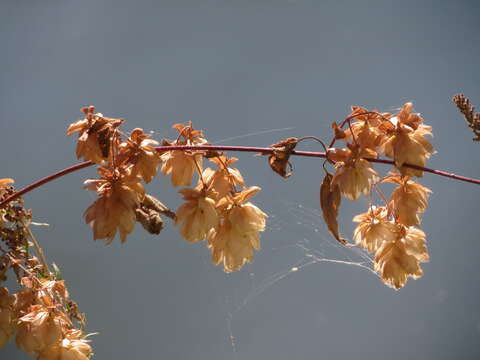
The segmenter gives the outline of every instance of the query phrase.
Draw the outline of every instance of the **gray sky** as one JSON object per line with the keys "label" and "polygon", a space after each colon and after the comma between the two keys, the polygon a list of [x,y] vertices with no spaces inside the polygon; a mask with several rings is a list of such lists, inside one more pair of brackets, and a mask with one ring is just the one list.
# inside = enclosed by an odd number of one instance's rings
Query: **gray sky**
{"label": "gray sky", "polygon": [[[449,99],[457,92],[465,92],[480,108],[479,35],[480,4],[475,1],[358,1],[257,0],[135,1],[116,0],[52,1],[1,0],[0,5],[0,120],[2,177],[14,177],[18,188],[75,162],[74,140],[65,136],[66,126],[80,117],[79,108],[92,103],[107,116],[127,118],[126,129],[141,128],[155,131],[155,137],[172,136],[171,123],[192,121],[213,141],[261,131],[294,127],[290,130],[248,136],[222,144],[267,146],[287,136],[315,135],[327,140],[331,121],[340,121],[354,104],[391,112],[410,100],[433,128],[436,153],[428,164],[433,167],[480,178],[476,157],[480,150]],[[92,339],[97,359],[155,359],[236,360],[347,359],[472,359],[480,357],[479,261],[480,245],[477,226],[480,195],[478,187],[428,175],[422,183],[434,191],[422,227],[427,234],[431,261],[423,266],[426,275],[397,292],[385,287],[374,274],[357,266],[319,262],[289,273],[290,268],[312,260],[307,254],[346,261],[363,261],[357,252],[336,247],[318,216],[318,189],[322,174],[319,160],[294,158],[295,174],[287,181],[270,172],[265,160],[240,153],[238,166],[249,184],[264,188],[255,203],[270,214],[268,230],[262,236],[263,250],[255,255],[255,262],[236,274],[227,274],[212,265],[205,244],[187,244],[171,225],[157,238],[136,230],[125,245],[94,242],[81,214],[96,197],[81,188],[84,179],[95,174],[90,168],[47,185],[25,197],[37,220],[52,225],[36,232],[49,258],[61,267],[72,295],[88,318],[88,331],[100,333]],[[148,189],[173,209],[180,205],[180,197],[164,178],[157,179]],[[353,215],[365,209],[367,203],[364,199],[357,204],[345,201],[340,219],[343,233],[351,237]],[[0,352],[2,360],[28,358],[11,345]],[[303,149],[320,150],[317,145],[304,144]]]}

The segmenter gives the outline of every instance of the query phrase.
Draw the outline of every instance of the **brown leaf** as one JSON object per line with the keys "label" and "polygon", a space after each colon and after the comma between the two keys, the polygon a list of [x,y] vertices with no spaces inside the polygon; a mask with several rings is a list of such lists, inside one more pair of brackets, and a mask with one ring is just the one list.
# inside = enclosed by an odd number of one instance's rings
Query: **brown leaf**
{"label": "brown leaf", "polygon": [[161,216],[162,215],[166,216],[172,219],[175,219],[175,213],[167,207],[156,198],[146,193],[144,198],[135,211],[136,215],[136,220],[141,223],[145,230],[152,234],[156,234],[158,235],[163,228],[163,220]]}
{"label": "brown leaf", "polygon": [[153,211],[154,211],[162,215],[164,215],[172,219],[175,219],[175,212],[172,211],[158,199],[151,195],[145,193],[145,197],[141,204],[141,206]]}
{"label": "brown leaf", "polygon": [[152,234],[159,235],[163,227],[163,221],[159,214],[151,210],[147,211],[139,207],[135,210],[136,216],[136,220],[141,223],[141,224],[145,230]]}
{"label": "brown leaf", "polygon": [[347,243],[346,239],[342,238],[339,233],[338,223],[337,220],[338,212],[341,202],[341,195],[340,190],[338,185],[331,186],[331,184],[333,177],[331,174],[327,174],[324,178],[322,183],[320,187],[320,203],[324,219],[331,234],[341,243],[345,245]]}
{"label": "brown leaf", "polygon": [[[274,172],[275,172],[284,178],[290,177],[292,173],[292,167],[289,161],[289,157],[296,146],[298,142],[298,138],[290,137],[292,138],[287,138],[276,143],[270,146],[275,149],[270,155],[268,159],[269,164]],[[290,169],[287,173],[287,166]],[[261,155],[266,155],[265,153]]]}

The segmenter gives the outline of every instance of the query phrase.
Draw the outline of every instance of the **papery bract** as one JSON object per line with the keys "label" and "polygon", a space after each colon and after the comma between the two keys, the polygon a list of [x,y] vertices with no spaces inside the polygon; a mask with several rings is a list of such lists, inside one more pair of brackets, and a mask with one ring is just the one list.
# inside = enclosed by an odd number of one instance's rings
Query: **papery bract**
{"label": "papery bract", "polygon": [[214,170],[210,168],[206,168],[202,173],[202,177],[207,187],[212,193],[210,196],[216,200],[219,200],[228,195],[234,193],[235,189],[235,186],[245,186],[243,177],[238,169],[230,166],[237,161],[237,158],[228,158],[224,156],[209,159],[217,165],[218,170]]}
{"label": "papery bract", "polygon": [[63,331],[65,329],[67,322],[63,316],[55,313],[39,305],[35,305],[31,307],[30,312],[25,315],[18,320],[18,325],[16,339],[17,346],[21,349],[30,354],[41,352],[45,348],[61,340]]}
{"label": "papery bract", "polygon": [[104,239],[107,243],[111,243],[116,235],[117,231],[120,233],[120,239],[122,243],[126,241],[126,237],[134,230],[136,215],[135,211],[144,197],[144,189],[138,177],[128,175],[118,176],[113,173],[109,173],[107,169],[99,171],[107,177],[99,180],[86,180],[86,187],[92,190],[96,190],[101,196],[91,205],[87,209],[84,214],[86,223],[92,227],[94,239]]}
{"label": "papery bract", "polygon": [[413,279],[417,279],[423,275],[423,271],[420,266],[420,262],[427,262],[429,258],[425,242],[425,234],[421,230],[412,227],[408,228],[402,228],[396,240],[392,241],[385,241],[377,251],[375,255],[374,264],[374,270],[379,273],[383,282],[389,286],[398,289],[406,285],[408,277],[412,277]]}
{"label": "papery bract", "polygon": [[129,139],[120,145],[120,157],[119,162],[124,163],[128,166],[131,165],[131,174],[134,176],[138,174],[142,177],[145,183],[150,183],[157,173],[158,166],[161,161],[161,156],[156,150],[154,146],[159,144],[157,141],[150,139],[150,135],[144,133],[142,129],[137,128],[131,131]]}
{"label": "papery bract", "polygon": [[332,186],[338,185],[341,192],[344,196],[351,200],[357,200],[361,194],[368,195],[370,192],[372,185],[379,181],[379,176],[368,161],[359,158],[356,161],[344,164],[338,163],[338,168],[332,180]]}
{"label": "papery bract", "polygon": [[188,153],[186,151],[176,150],[172,150],[161,155],[161,159],[163,163],[161,170],[164,175],[171,175],[171,182],[173,186],[190,186],[194,172],[198,172],[198,169],[202,170],[202,155],[198,154]]}
{"label": "papery bract", "polygon": [[407,226],[418,226],[421,222],[420,214],[426,210],[428,203],[428,196],[431,191],[427,188],[416,182],[408,178],[402,178],[397,175],[392,175],[383,180],[400,184],[392,193],[389,205],[397,222]]}
{"label": "papery bract", "polygon": [[384,127],[386,136],[381,148],[385,155],[394,159],[397,169],[404,175],[422,177],[424,171],[402,166],[406,163],[419,166],[424,167],[428,158],[434,153],[433,147],[425,137],[427,135],[431,135],[431,127],[420,123],[424,120],[417,114],[411,114],[412,108],[411,103],[406,103],[398,115],[390,120],[390,125]]}
{"label": "papery bract", "polygon": [[208,233],[213,227],[217,226],[219,220],[217,212],[215,208],[215,201],[209,197],[202,191],[191,189],[183,189],[179,191],[187,202],[180,206],[176,213],[175,225],[180,226],[180,233],[184,239],[190,242],[197,242],[205,239]]}
{"label": "papery bract", "polygon": [[396,225],[388,220],[388,214],[385,207],[378,207],[373,206],[365,213],[354,216],[353,221],[359,223],[354,232],[354,239],[356,244],[366,249],[370,252],[374,252],[386,241],[393,241],[397,238]]}
{"label": "papery bract", "polygon": [[80,331],[74,331],[76,330],[67,332],[66,336],[58,343],[44,349],[38,356],[37,360],[88,360],[92,354],[92,350],[86,339],[82,335]]}
{"label": "papery bract", "polygon": [[208,237],[208,246],[212,252],[212,262],[215,264],[223,263],[224,271],[229,272],[239,270],[245,263],[253,261],[253,249],[260,250],[260,239],[259,232],[264,231],[265,227],[267,214],[251,203],[245,203],[259,191],[260,187],[250,187],[238,193],[229,200],[225,198],[217,205],[223,214],[223,219],[220,224],[209,232]]}

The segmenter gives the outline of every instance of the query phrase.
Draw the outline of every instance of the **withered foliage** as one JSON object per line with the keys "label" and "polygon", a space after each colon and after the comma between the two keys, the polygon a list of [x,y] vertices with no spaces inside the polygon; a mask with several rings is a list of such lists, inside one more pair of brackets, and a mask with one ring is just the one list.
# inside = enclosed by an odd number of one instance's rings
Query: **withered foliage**
{"label": "withered foliage", "polygon": [[[292,137],[280,141],[270,146],[274,151],[269,155],[268,162],[272,170],[284,178],[289,178],[292,174],[292,166],[289,160],[292,152],[297,145],[299,139]],[[260,154],[263,155],[268,155],[266,154]]]}
{"label": "withered foliage", "polygon": [[[233,165],[237,160],[217,151],[195,149],[195,146],[209,145],[203,132],[192,127],[192,123],[172,125],[178,134],[175,140],[163,139],[161,153],[154,148],[160,143],[152,139],[140,129],[134,129],[127,138],[119,129],[124,121],[105,117],[92,107],[82,109],[86,117],[70,125],[67,134],[79,132],[77,155],[98,163],[100,179],[86,180],[86,187],[97,192],[99,198],[85,211],[85,220],[92,227],[94,239],[101,239],[110,244],[118,232],[124,243],[138,221],[149,233],[158,234],[165,225],[162,216],[172,218],[182,237],[189,242],[199,242],[207,239],[214,264],[222,264],[225,271],[235,271],[253,259],[253,251],[260,248],[259,232],[264,230],[267,215],[248,201],[260,188],[246,186],[243,175]],[[354,243],[375,254],[375,267],[387,285],[397,288],[404,286],[409,277],[417,278],[421,273],[419,263],[428,257],[415,257],[407,249],[412,243],[407,235],[420,231],[421,215],[426,209],[430,190],[412,179],[423,175],[422,168],[435,150],[425,136],[431,135],[431,127],[424,124],[422,116],[413,112],[413,104],[407,103],[395,114],[385,113],[354,106],[344,122],[332,125],[333,134],[332,145],[337,141],[345,143],[343,147],[325,149],[328,163],[332,165],[334,172],[325,176],[320,187],[320,205],[328,229],[338,242],[347,245],[347,240],[340,235],[338,217],[342,196],[353,201],[365,195],[371,204],[367,212],[353,218],[358,225],[354,233]],[[164,175],[170,176],[173,187],[184,186],[180,191],[185,202],[174,213],[151,195],[145,194],[143,184],[153,181],[159,167]],[[272,170],[284,178],[292,176],[291,157],[300,140],[292,137],[273,144],[268,154],[268,162]],[[382,178],[370,160],[383,155],[393,159],[397,171]],[[378,187],[383,182],[389,182],[398,185],[388,200]],[[473,109],[467,101],[463,100],[464,113],[474,120]],[[376,206],[372,204],[375,192],[385,204]],[[216,166],[203,168],[205,161],[212,163]]]}
{"label": "withered foliage", "polygon": [[76,153],[78,158],[83,158],[98,164],[109,160],[112,155],[111,150],[112,146],[118,146],[116,133],[116,129],[122,124],[123,120],[105,117],[100,113],[95,113],[95,106],[91,106],[80,109],[85,114],[85,118],[72,123],[67,130],[68,137],[76,132],[79,132],[77,144]]}
{"label": "withered foliage", "polygon": [[[327,174],[321,187],[321,199],[327,199],[326,184],[330,183],[330,192],[333,186],[338,186],[342,195],[351,200],[357,200],[362,195],[368,196],[370,204],[367,212],[354,217],[353,221],[358,223],[354,233],[355,243],[374,254],[374,269],[379,272],[381,279],[389,286],[399,289],[405,285],[409,276],[415,279],[424,274],[419,264],[429,260],[425,240],[425,234],[415,226],[421,225],[421,215],[426,209],[430,190],[411,179],[423,176],[423,171],[417,167],[424,167],[428,158],[434,153],[433,147],[425,136],[431,134],[431,127],[423,124],[423,118],[418,114],[413,112],[413,105],[407,102],[397,114],[382,113],[352,106],[352,112],[343,124],[347,129],[343,130],[333,125],[334,137],[333,143],[338,139],[346,142],[346,147],[341,149],[328,149],[327,159],[334,164],[336,171],[334,175]],[[398,172],[392,172],[382,179],[368,160],[378,158],[382,154],[393,159]],[[339,205],[333,206],[324,201],[321,206],[327,226],[338,241],[338,226],[336,220]],[[378,186],[383,182],[389,182],[398,185],[388,200]],[[372,205],[374,191],[378,193],[380,200],[384,202],[383,206]],[[415,169],[408,165],[416,165]]]}
{"label": "withered foliage", "polygon": [[[118,236],[123,244],[139,222],[148,233],[158,235],[165,225],[163,217],[171,219],[187,242],[204,242],[210,251],[213,264],[222,266],[225,272],[237,271],[253,260],[254,251],[261,249],[260,234],[266,227],[267,214],[250,201],[261,189],[257,186],[247,186],[244,177],[234,164],[239,160],[217,150],[203,150],[197,147],[210,144],[201,130],[194,129],[192,123],[172,125],[177,132],[176,140],[155,141],[139,127],[126,134],[120,130],[125,120],[105,117],[92,106],[81,109],[85,116],[68,127],[67,136],[78,132],[76,156],[97,164],[98,178],[85,180],[85,187],[96,192],[99,197],[84,211],[85,222],[92,227],[93,237],[110,244]],[[395,115],[355,106],[342,124],[332,123],[333,136],[329,149],[317,138],[325,150],[324,177],[320,187],[320,205],[327,228],[337,241],[348,246],[358,245],[373,254],[375,270],[386,285],[398,289],[404,286],[409,278],[417,279],[424,274],[420,264],[429,260],[425,234],[420,228],[422,215],[427,207],[430,190],[413,179],[423,176],[423,167],[435,151],[426,136],[431,135],[431,127],[424,124],[422,116],[413,112],[413,105],[407,102]],[[0,287],[0,348],[14,336],[18,347],[42,360],[59,359],[86,360],[91,356],[92,350],[84,333],[85,318],[71,298],[57,268],[52,272],[39,245],[30,230],[31,212],[23,208],[23,201],[19,198],[0,209],[0,281],[5,281],[7,272],[11,269],[23,289],[12,295],[5,287]],[[354,245],[340,235],[338,219],[342,196],[353,201],[365,195],[369,203],[368,210],[352,219],[358,224],[353,235]],[[273,144],[268,152],[268,164],[274,172],[286,179],[292,175],[291,159],[299,142],[303,139],[288,138]],[[145,193],[144,184],[152,182],[159,171],[170,178],[172,186],[179,187],[184,202],[173,212],[153,195]],[[480,116],[463,95],[456,95],[453,100],[480,141]],[[382,177],[372,164],[382,155],[392,159],[396,170]],[[14,193],[13,179],[0,179],[0,201]],[[378,186],[386,182],[397,186],[388,198]],[[382,205],[373,205],[377,193]],[[338,141],[344,143],[339,148],[332,147]],[[212,167],[204,167],[204,163],[212,163]]]}
{"label": "withered foliage", "polygon": [[[16,343],[19,348],[38,359],[49,360],[67,359],[78,360],[86,360],[90,358],[92,350],[84,333],[85,316],[78,311],[78,306],[70,297],[64,280],[61,279],[59,269],[54,265],[55,272],[51,272],[45,260],[44,255],[30,229],[31,219],[31,212],[23,207],[23,200],[17,199],[0,209],[0,282],[6,280],[7,271],[11,270],[22,289],[11,295],[7,288],[0,286],[0,348],[4,347],[8,341],[14,338]],[[0,201],[15,192],[12,185],[13,179],[0,179]]]}
{"label": "withered foliage", "polygon": [[[181,236],[189,242],[199,242],[208,239],[208,246],[212,252],[212,260],[214,264],[223,264],[224,270],[228,272],[238,270],[247,262],[252,262],[254,249],[260,250],[259,232],[264,231],[266,214],[251,203],[246,201],[259,191],[259,187],[246,187],[244,179],[239,170],[231,166],[239,159],[227,157],[224,153],[191,149],[178,149],[157,151],[154,147],[160,143],[152,139],[140,129],[134,129],[126,139],[119,130],[120,123],[115,122],[99,113],[94,114],[94,106],[83,110],[86,115],[84,119],[71,124],[66,134],[80,131],[79,141],[80,155],[91,160],[95,159],[99,163],[98,172],[100,178],[85,181],[86,188],[97,192],[99,198],[85,210],[85,221],[92,227],[94,239],[102,239],[108,244],[112,242],[118,232],[122,243],[127,240],[127,236],[133,232],[137,221],[150,233],[158,235],[164,226],[163,216],[173,219],[175,225],[179,227]],[[159,167],[164,175],[171,176],[172,186],[190,186],[196,175],[197,183],[194,188],[184,188],[179,191],[186,202],[174,213],[153,196],[145,193],[143,183],[151,182],[155,176]],[[163,147],[176,146],[195,146],[208,144],[203,132],[193,128],[191,122],[185,125],[177,124],[172,126],[178,133],[176,140],[162,139]],[[109,131],[111,138],[107,141],[110,146],[108,156],[101,157],[96,149],[102,149],[103,134]],[[204,159],[216,165],[217,169],[203,168]],[[84,134],[88,134],[87,140],[83,139]],[[83,143],[88,140],[88,147]]]}
{"label": "withered foliage", "polygon": [[320,203],[324,220],[330,232],[340,243],[345,244],[347,243],[346,239],[342,238],[339,233],[339,226],[337,220],[338,213],[341,202],[341,195],[339,187],[337,184],[332,184],[333,175],[329,174],[326,174],[320,187]]}

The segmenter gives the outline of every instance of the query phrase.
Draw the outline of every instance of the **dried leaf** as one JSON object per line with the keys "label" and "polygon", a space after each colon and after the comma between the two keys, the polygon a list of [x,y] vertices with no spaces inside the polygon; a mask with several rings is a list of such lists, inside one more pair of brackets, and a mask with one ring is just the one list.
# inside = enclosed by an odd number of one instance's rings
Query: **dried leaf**
{"label": "dried leaf", "polygon": [[172,211],[158,199],[151,195],[147,194],[145,194],[145,196],[141,204],[141,206],[146,208],[157,212],[172,219],[176,218],[175,217],[175,212]]}
{"label": "dried leaf", "polygon": [[135,210],[137,222],[140,222],[145,230],[152,234],[158,235],[163,228],[163,220],[160,215],[166,216],[172,219],[175,219],[175,213],[167,207],[156,198],[146,193],[145,196],[137,209]]}
{"label": "dried leaf", "polygon": [[338,185],[331,186],[331,184],[333,177],[331,174],[327,174],[324,178],[322,183],[320,187],[320,203],[324,219],[326,223],[331,234],[341,243],[345,245],[347,243],[346,239],[340,237],[339,233],[338,224],[337,220],[338,212],[341,202],[341,198],[340,189]]}
{"label": "dried leaf", "polygon": [[[298,142],[298,138],[290,137],[292,138],[287,138],[276,143],[270,146],[275,149],[270,155],[268,159],[269,164],[274,172],[275,172],[284,178],[287,178],[291,176],[292,165],[289,161],[289,157],[296,146]],[[290,169],[287,173],[287,166]],[[265,153],[261,155],[266,155]]]}
{"label": "dried leaf", "polygon": [[145,211],[140,207],[135,210],[137,223],[139,221],[145,230],[152,234],[158,235],[163,228],[163,221],[158,213],[150,210]]}

